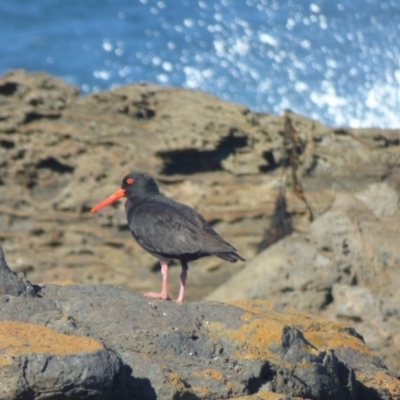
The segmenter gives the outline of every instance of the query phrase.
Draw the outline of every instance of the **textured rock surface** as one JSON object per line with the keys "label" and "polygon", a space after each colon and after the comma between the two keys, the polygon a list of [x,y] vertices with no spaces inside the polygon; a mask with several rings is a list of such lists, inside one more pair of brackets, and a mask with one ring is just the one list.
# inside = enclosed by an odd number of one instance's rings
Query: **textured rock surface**
{"label": "textured rock surface", "polygon": [[365,345],[361,337],[351,328],[266,301],[244,301],[233,304],[214,303],[206,301],[184,304],[153,300],[114,286],[48,284],[39,287],[35,297],[4,295],[0,297],[0,398],[13,400],[26,398],[49,399],[71,398],[76,399],[211,399],[234,398],[261,399],[289,397],[303,399],[393,399],[400,397],[400,380],[390,374],[378,357]]}
{"label": "textured rock surface", "polygon": [[349,321],[364,337],[369,346],[379,351],[382,358],[389,361],[393,370],[400,371],[400,359],[392,353],[394,349],[400,349],[400,276],[398,268],[400,264],[400,255],[398,250],[400,219],[399,201],[397,193],[386,184],[372,184],[365,191],[350,195],[338,195],[331,209],[312,223],[307,232],[293,234],[256,256],[245,268],[207,297],[213,300],[233,301],[240,299],[259,299],[268,298],[299,309],[319,313],[331,319]]}
{"label": "textured rock surface", "polygon": [[[93,216],[87,212],[91,206],[118,187],[122,176],[134,169],[150,172],[158,178],[165,193],[198,209],[228,241],[232,242],[249,262],[249,271],[259,262],[259,277],[269,276],[276,286],[267,284],[261,296],[244,281],[252,278],[250,272],[240,275],[245,287],[250,287],[249,297],[269,298],[329,317],[352,322],[392,370],[399,371],[399,315],[398,269],[400,264],[398,195],[400,186],[400,130],[361,129],[336,129],[293,114],[291,118],[304,146],[297,172],[315,219],[310,226],[308,207],[290,190],[286,190],[286,199],[296,233],[255,258],[257,247],[270,220],[284,176],[290,183],[290,176],[283,173],[280,164],[286,157],[282,149],[283,121],[281,117],[251,112],[243,106],[227,103],[203,93],[144,84],[127,86],[81,98],[77,89],[47,75],[14,71],[0,79],[0,237],[15,272],[25,272],[28,279],[38,283],[70,279],[82,283],[113,283],[138,291],[157,290],[160,278],[156,260],[138,247],[127,230],[122,202]],[[229,264],[214,257],[191,264],[187,300],[196,300],[207,296],[243,268],[245,263]],[[180,268],[171,268],[171,292],[178,290]],[[357,288],[365,289],[371,296],[358,293]],[[381,306],[368,307],[370,299]],[[366,306],[353,307],[362,300]]]}
{"label": "textured rock surface", "polygon": [[33,285],[24,278],[23,274],[18,275],[10,270],[6,261],[5,257],[1,243],[0,244],[0,296],[5,295],[11,295],[18,296],[22,294],[29,296],[33,296],[35,291]]}
{"label": "textured rock surface", "polygon": [[62,334],[41,325],[12,321],[0,322],[0,399],[36,398],[56,398],[57,396],[73,398],[109,398],[112,386],[120,368],[120,362],[116,355],[103,347],[103,345],[93,339]]}

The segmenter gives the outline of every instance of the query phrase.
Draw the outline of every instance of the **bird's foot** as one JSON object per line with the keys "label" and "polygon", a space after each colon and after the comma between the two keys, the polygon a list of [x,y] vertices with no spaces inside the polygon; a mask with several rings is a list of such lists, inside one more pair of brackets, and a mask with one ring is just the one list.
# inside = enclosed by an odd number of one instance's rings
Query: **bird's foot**
{"label": "bird's foot", "polygon": [[167,300],[171,300],[171,299],[168,294],[163,292],[159,293],[158,293],[149,292],[144,294],[145,297],[149,297],[157,299]]}
{"label": "bird's foot", "polygon": [[180,293],[178,297],[174,300],[172,301],[178,303],[183,303],[183,293]]}

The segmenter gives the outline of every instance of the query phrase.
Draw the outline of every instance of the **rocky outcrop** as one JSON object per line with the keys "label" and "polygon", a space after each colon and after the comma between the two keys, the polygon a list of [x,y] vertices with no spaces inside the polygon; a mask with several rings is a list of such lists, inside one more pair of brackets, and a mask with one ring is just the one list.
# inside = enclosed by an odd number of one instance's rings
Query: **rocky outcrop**
{"label": "rocky outcrop", "polygon": [[[191,265],[186,299],[195,300],[225,292],[229,298],[236,292],[245,297],[270,299],[342,321],[351,322],[393,371],[399,371],[397,352],[400,347],[398,333],[400,295],[397,290],[399,261],[398,196],[400,185],[400,130],[333,128],[294,114],[289,114],[300,144],[296,158],[296,174],[302,190],[295,184],[290,170],[283,169],[288,163],[288,155],[284,150],[286,123],[283,117],[252,112],[245,107],[225,102],[205,93],[146,84],[129,85],[83,98],[76,88],[43,73],[29,74],[23,71],[12,71],[0,79],[0,236],[13,269],[35,283],[69,279],[83,284],[112,283],[140,292],[157,289],[160,279],[156,260],[137,246],[127,230],[122,202],[95,215],[88,214],[90,207],[117,188],[123,176],[133,170],[144,170],[157,177],[164,193],[199,210],[222,236],[236,246],[249,263],[228,264],[216,258],[203,259]],[[286,186],[285,199],[294,233],[257,256],[257,249],[273,216],[277,197],[282,190]],[[171,293],[178,290],[180,268],[171,268]],[[242,288],[218,289],[238,273]]]}
{"label": "rocky outcrop", "polygon": [[150,299],[115,286],[45,284],[38,287],[34,297],[4,295],[0,299],[0,398],[13,400],[29,398],[42,399],[134,399],[149,400],[230,398],[261,399],[297,398],[302,399],[392,399],[400,397],[400,381],[391,374],[354,329],[266,301],[244,301],[228,304],[205,301],[184,304]]}
{"label": "rocky outcrop", "polygon": [[400,277],[398,273],[399,257],[398,246],[400,219],[399,197],[396,191],[386,183],[370,184],[367,189],[353,194],[338,195],[330,210],[314,221],[306,232],[293,234],[259,254],[242,270],[207,297],[212,300],[232,301],[242,299],[260,299],[267,298],[306,311],[320,314],[331,319],[348,321],[363,335],[368,345],[379,352],[384,359],[390,360],[390,364],[394,370],[400,371],[400,360],[392,355],[393,349],[400,349],[400,296],[398,292]]}
{"label": "rocky outcrop", "polygon": [[6,261],[2,246],[0,243],[0,296],[7,295],[11,295],[18,296],[24,294],[24,295],[33,296],[35,292],[35,290],[31,283],[24,278],[23,274],[18,275],[10,270]]}

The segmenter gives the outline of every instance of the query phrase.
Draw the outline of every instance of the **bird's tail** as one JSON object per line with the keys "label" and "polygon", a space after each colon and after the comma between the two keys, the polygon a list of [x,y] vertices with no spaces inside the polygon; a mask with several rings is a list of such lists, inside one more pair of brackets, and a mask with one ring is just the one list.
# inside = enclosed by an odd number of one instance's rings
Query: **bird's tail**
{"label": "bird's tail", "polygon": [[239,260],[243,261],[247,261],[245,259],[238,254],[234,252],[222,252],[218,253],[215,253],[216,256],[224,260],[235,263],[236,262]]}

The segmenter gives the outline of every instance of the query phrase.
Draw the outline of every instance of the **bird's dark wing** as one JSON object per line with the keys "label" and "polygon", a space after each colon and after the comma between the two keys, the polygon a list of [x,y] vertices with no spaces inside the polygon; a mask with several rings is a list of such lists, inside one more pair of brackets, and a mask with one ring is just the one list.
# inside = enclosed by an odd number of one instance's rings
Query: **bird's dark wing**
{"label": "bird's dark wing", "polygon": [[181,204],[169,199],[164,198],[160,201],[151,199],[143,201],[138,204],[127,205],[127,211],[128,223],[134,237],[141,246],[151,253],[160,255],[164,257],[178,258],[181,254],[196,254],[199,256],[210,254],[229,252],[236,252],[235,248],[223,240],[212,228],[198,212],[188,206]]}

